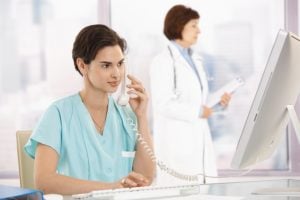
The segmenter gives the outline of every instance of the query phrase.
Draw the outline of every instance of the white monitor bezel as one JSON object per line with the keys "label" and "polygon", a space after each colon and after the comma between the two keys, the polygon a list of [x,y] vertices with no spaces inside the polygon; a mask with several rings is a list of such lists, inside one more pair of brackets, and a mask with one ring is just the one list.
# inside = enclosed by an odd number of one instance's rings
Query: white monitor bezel
{"label": "white monitor bezel", "polygon": [[[280,141],[289,119],[288,113],[284,105],[294,105],[300,91],[300,87],[295,85],[300,85],[299,79],[292,84],[295,79],[295,72],[299,75],[300,71],[294,67],[284,69],[282,65],[289,66],[299,62],[299,69],[300,67],[300,40],[296,35],[287,32],[283,30],[279,30],[266,66],[246,120],[231,165],[235,169],[242,169],[250,166],[267,159],[271,156]],[[280,97],[279,93],[285,94],[284,99]],[[299,53],[298,56],[295,56],[295,50]],[[284,76],[280,78],[280,72]],[[277,87],[280,91],[280,92],[276,91]],[[281,80],[282,85],[278,84]],[[298,94],[296,94],[296,90],[298,90]],[[273,97],[274,101],[271,101]],[[270,119],[269,121],[265,119]]]}

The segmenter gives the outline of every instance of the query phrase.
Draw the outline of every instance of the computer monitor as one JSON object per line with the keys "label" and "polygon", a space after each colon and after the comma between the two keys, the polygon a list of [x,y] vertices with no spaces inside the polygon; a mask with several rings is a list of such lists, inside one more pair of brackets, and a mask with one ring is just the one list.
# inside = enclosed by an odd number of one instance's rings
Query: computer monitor
{"label": "computer monitor", "polygon": [[[235,169],[243,169],[269,158],[277,147],[282,137],[286,131],[286,128],[291,116],[293,116],[294,121],[299,123],[298,119],[295,121],[295,110],[293,109],[300,91],[300,38],[293,34],[283,30],[279,30],[266,66],[247,117],[231,165]],[[293,105],[289,107],[291,112],[288,112],[287,105]]]}

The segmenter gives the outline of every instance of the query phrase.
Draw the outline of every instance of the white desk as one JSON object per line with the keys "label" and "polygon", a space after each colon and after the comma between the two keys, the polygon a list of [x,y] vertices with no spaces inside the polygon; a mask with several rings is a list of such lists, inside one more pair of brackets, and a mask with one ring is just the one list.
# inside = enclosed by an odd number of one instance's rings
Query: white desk
{"label": "white desk", "polygon": [[[252,195],[252,192],[264,188],[280,188],[299,187],[300,190],[300,179],[296,179],[288,178],[290,179],[275,178],[269,177],[271,178],[261,178],[255,177],[251,178],[243,178],[238,180],[229,179],[222,183],[211,183],[203,185],[200,185],[200,195],[194,195],[185,197],[163,198],[159,199],[172,200],[204,200],[202,199],[211,200],[218,200],[225,199],[223,200],[229,199],[236,200],[232,197],[244,197],[243,200],[293,200],[300,199],[300,197],[295,197],[273,196],[262,196]],[[70,197],[65,197],[66,200],[73,199]],[[210,197],[209,195],[212,195],[216,197]]]}

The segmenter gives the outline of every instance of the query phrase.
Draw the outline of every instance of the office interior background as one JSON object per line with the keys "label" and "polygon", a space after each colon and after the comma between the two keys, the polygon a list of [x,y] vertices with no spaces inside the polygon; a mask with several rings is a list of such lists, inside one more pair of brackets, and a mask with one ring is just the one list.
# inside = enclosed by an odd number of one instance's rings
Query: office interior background
{"label": "office interior background", "polygon": [[[200,22],[201,34],[195,50],[202,55],[209,81],[209,85],[212,92],[236,77],[242,77],[247,83],[233,95],[231,104],[226,110],[212,117],[209,121],[217,157],[217,162],[220,173],[224,174],[241,173],[231,169],[230,163],[254,95],[277,33],[279,29],[286,29],[295,33],[300,33],[300,6],[298,0],[255,0],[247,1],[229,0],[225,1],[219,0],[113,0],[0,0],[0,144],[0,179],[18,179],[18,167],[15,130],[32,130],[43,112],[51,102],[62,97],[78,92],[81,87],[81,76],[75,71],[71,56],[72,44],[76,35],[80,29],[89,24],[102,23],[109,25],[127,40],[129,47],[127,55],[127,64],[129,71],[143,81],[149,92],[149,81],[148,72],[151,59],[163,48],[167,41],[162,32],[164,16],[169,8],[175,4],[184,4],[197,10],[201,14]],[[300,146],[292,129],[289,125],[280,146],[272,158],[254,167],[249,174],[254,175],[295,175],[300,173],[300,160],[299,154]],[[300,116],[299,104],[295,107]],[[149,111],[149,117],[151,121],[151,105]]]}

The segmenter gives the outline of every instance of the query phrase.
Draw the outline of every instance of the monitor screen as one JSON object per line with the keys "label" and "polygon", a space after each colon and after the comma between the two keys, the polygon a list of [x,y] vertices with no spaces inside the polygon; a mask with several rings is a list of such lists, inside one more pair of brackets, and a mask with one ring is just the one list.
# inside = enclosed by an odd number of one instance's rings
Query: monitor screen
{"label": "monitor screen", "polygon": [[285,134],[287,125],[289,121],[289,117],[287,109],[287,105],[295,105],[298,96],[300,92],[300,38],[292,33],[289,33],[283,30],[280,30],[275,41],[266,66],[262,76],[248,115],[243,128],[232,162],[232,168],[237,169],[243,169],[269,158],[277,147],[283,135]]}

